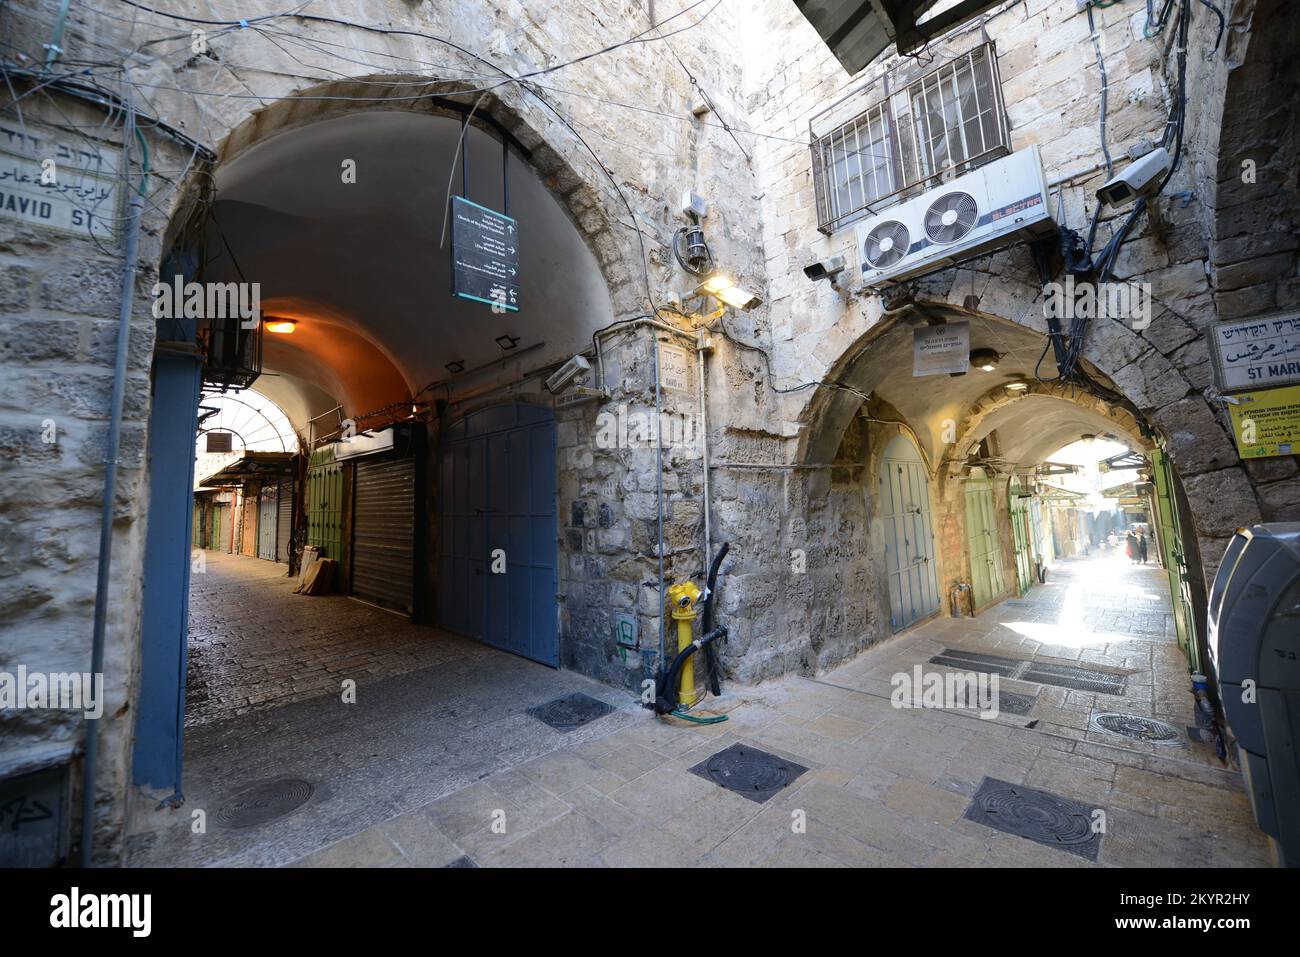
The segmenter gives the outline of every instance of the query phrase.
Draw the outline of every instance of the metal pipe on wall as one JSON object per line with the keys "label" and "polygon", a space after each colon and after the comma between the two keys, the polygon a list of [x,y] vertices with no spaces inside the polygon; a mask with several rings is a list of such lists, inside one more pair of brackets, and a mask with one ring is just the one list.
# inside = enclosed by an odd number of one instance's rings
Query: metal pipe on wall
{"label": "metal pipe on wall", "polygon": [[[134,285],[139,249],[139,233],[144,197],[139,191],[131,190],[121,283],[121,296],[109,426],[106,447],[106,471],[102,505],[97,580],[93,622],[91,676],[100,675],[103,666],[117,472],[117,457],[119,453],[130,337],[130,326],[134,301]],[[96,770],[98,747],[98,718],[87,718],[86,741],[83,766],[81,830],[79,856],[81,866],[88,867],[92,860]],[[123,137],[123,171],[129,182],[130,146],[136,131],[134,103],[128,98]]]}
{"label": "metal pipe on wall", "polygon": [[655,413],[657,544],[659,605],[658,652],[657,667],[662,668],[665,654],[665,620],[666,596],[663,555],[664,549],[663,518],[663,460],[662,437],[660,353],[658,335],[652,329],[651,340],[653,352]]}

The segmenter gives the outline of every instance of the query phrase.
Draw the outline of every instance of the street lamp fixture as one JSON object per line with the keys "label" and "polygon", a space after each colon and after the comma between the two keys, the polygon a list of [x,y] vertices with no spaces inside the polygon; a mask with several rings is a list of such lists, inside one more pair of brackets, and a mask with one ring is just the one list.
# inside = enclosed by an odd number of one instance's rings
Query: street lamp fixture
{"label": "street lamp fixture", "polygon": [[295,331],[297,324],[297,320],[278,318],[267,318],[264,323],[265,328],[268,332],[280,334],[290,334]]}
{"label": "street lamp fixture", "polygon": [[743,310],[750,310],[761,304],[761,299],[736,284],[734,280],[722,273],[714,273],[696,288],[696,295],[712,297],[727,306]]}

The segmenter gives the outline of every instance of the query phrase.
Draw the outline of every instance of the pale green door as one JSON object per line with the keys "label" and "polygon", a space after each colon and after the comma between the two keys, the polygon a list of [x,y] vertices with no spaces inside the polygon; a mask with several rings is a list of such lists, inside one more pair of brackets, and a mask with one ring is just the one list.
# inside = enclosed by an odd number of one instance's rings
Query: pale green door
{"label": "pale green door", "polygon": [[1172,466],[1166,453],[1157,448],[1151,454],[1160,545],[1163,551],[1165,568],[1168,576],[1173,613],[1178,643],[1187,657],[1192,671],[1200,671],[1199,643],[1196,631],[1197,622],[1190,589],[1189,568],[1183,545],[1183,529],[1178,514]]}
{"label": "pale green door", "polygon": [[1029,507],[1030,499],[1021,486],[1018,478],[1012,477],[1009,488],[1009,499],[1010,515],[1013,534],[1014,550],[1018,594],[1024,595],[1033,584],[1031,537],[1029,525]]}
{"label": "pale green door", "polygon": [[968,549],[971,563],[971,582],[976,608],[983,607],[1007,590],[1000,543],[997,532],[997,523],[992,485],[980,469],[973,469],[965,488]]}

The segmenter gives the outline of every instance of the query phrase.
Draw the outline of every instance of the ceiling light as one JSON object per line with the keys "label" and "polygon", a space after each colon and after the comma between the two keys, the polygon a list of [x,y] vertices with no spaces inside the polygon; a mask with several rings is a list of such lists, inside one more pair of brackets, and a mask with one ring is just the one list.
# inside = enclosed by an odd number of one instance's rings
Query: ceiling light
{"label": "ceiling light", "polygon": [[997,352],[991,349],[981,348],[972,351],[969,357],[971,365],[987,373],[995,370],[1001,357]]}
{"label": "ceiling light", "polygon": [[463,362],[459,360],[454,360],[445,364],[445,368],[450,372],[454,374],[460,373],[465,367]]}
{"label": "ceiling light", "polygon": [[1087,443],[1091,443],[1095,440],[1096,436],[1093,434],[1081,434],[1081,441]]}
{"label": "ceiling light", "polygon": [[1021,381],[1014,381],[1006,384],[1005,388],[1011,391],[1023,392],[1028,390],[1029,386],[1027,382]]}
{"label": "ceiling light", "polygon": [[761,303],[761,298],[740,287],[730,277],[716,272],[697,287],[696,294],[710,296],[731,307],[744,310],[753,309]]}
{"label": "ceiling light", "polygon": [[508,335],[503,335],[496,338],[496,342],[502,350],[509,350],[514,349],[518,344],[521,338]]}
{"label": "ceiling light", "polygon": [[277,318],[269,318],[264,321],[264,327],[268,332],[280,334],[290,334],[295,331],[297,324],[297,320]]}

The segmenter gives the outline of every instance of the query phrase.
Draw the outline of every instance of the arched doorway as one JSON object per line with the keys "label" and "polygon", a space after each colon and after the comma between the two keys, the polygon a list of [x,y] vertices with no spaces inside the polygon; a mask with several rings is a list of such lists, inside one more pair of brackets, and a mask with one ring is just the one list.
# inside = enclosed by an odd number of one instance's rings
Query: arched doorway
{"label": "arched doorway", "polygon": [[[164,740],[154,732],[161,719],[137,729],[137,784],[180,792],[182,750],[189,786],[213,787],[215,762],[194,742],[212,740],[213,728],[250,714],[337,697],[338,683],[354,672],[361,683],[393,680],[451,659],[515,674],[503,657],[427,626],[435,621],[552,667],[560,665],[558,594],[564,586],[557,548],[555,413],[539,404],[495,406],[456,416],[519,391],[551,404],[541,385],[556,366],[592,348],[592,334],[615,320],[607,272],[623,269],[615,240],[585,184],[562,163],[536,134],[524,146],[511,131],[527,132],[517,117],[433,100],[418,108],[297,109],[286,100],[234,131],[169,234],[168,275],[203,284],[259,284],[262,319],[257,385],[279,406],[303,441],[293,495],[256,500],[248,514],[261,518],[284,501],[295,501],[295,545],[336,563],[331,581],[307,599],[298,576],[267,587],[265,563],[253,563],[263,542],[206,576],[212,591],[229,590],[202,602],[209,609],[237,611],[243,632],[227,641],[227,627],[206,654],[216,680],[235,666],[242,649],[254,693],[228,701],[209,694],[203,722],[188,722],[185,656],[189,586],[174,589],[174,618],[157,631],[159,665],[147,661],[140,679],[174,731]],[[454,226],[442,227],[452,195],[509,216],[519,227],[520,310],[503,312],[452,290]],[[440,500],[441,443],[462,455],[474,477],[450,503]],[[438,548],[476,556],[483,575],[439,580],[447,565]],[[181,433],[191,459],[196,421],[181,405],[178,416],[151,434]],[[153,479],[169,482],[168,462],[154,454]],[[500,543],[506,573],[491,569],[492,543]],[[182,384],[197,404],[198,382]],[[288,736],[264,744],[290,747]]]}
{"label": "arched doorway", "polygon": [[904,436],[898,435],[889,441],[882,454],[877,479],[877,491],[885,548],[885,572],[888,582],[891,629],[897,632],[937,611],[940,605],[936,573],[936,560],[931,512],[928,470],[915,444]]}

